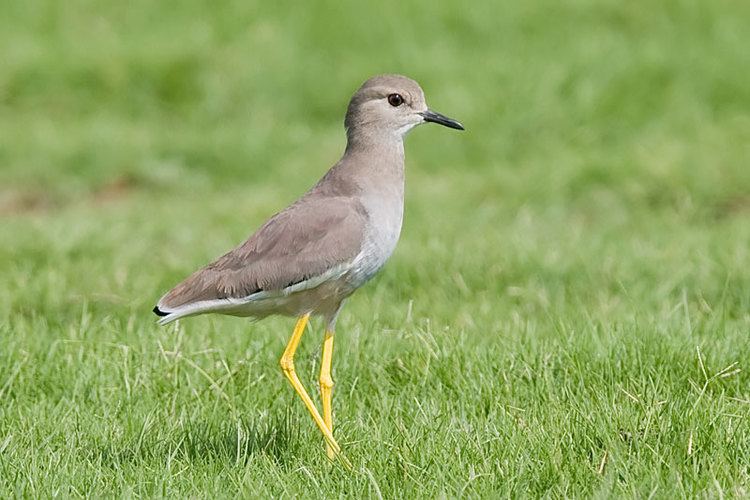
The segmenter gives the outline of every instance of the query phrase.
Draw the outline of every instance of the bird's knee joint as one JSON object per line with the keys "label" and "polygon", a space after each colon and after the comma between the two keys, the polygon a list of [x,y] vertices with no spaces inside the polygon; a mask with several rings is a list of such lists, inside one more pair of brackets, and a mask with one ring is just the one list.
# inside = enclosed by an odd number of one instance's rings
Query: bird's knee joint
{"label": "bird's knee joint", "polygon": [[334,386],[334,382],[331,376],[329,375],[321,375],[321,376],[319,380],[320,386],[323,389],[332,389]]}
{"label": "bird's knee joint", "polygon": [[294,372],[295,367],[294,366],[294,361],[292,357],[282,356],[279,362],[282,371],[286,373],[290,373]]}

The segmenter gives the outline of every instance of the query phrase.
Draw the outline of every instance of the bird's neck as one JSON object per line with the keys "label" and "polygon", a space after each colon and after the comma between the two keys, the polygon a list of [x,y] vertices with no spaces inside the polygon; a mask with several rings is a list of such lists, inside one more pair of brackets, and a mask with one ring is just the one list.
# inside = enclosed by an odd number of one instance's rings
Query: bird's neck
{"label": "bird's neck", "polygon": [[370,175],[392,177],[403,179],[404,161],[404,153],[403,136],[392,131],[375,129],[371,130],[348,129],[347,134],[347,146],[341,161],[347,163],[352,168],[358,170],[362,169],[370,171]]}
{"label": "bird's neck", "polygon": [[326,174],[311,191],[330,196],[369,196],[389,198],[403,197],[404,185],[404,153],[403,140],[399,137],[385,137],[374,134],[355,134],[347,133],[347,147],[341,159]]}
{"label": "bird's neck", "polygon": [[403,191],[404,177],[404,163],[405,159],[403,141],[400,137],[396,138],[387,138],[363,137],[350,137],[344,154],[340,163],[345,165],[344,171],[359,185],[364,189],[373,190]]}
{"label": "bird's neck", "polygon": [[397,131],[377,128],[372,127],[368,129],[350,128],[346,130],[346,153],[363,151],[367,153],[378,152],[399,153],[403,158],[404,152],[404,136]]}

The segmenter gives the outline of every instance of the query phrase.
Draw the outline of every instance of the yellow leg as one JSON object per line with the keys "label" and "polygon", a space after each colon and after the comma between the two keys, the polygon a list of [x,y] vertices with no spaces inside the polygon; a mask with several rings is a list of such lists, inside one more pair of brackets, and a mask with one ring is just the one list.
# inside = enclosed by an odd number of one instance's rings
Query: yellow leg
{"label": "yellow leg", "polygon": [[296,392],[301,398],[319,429],[325,437],[328,446],[333,450],[334,454],[340,456],[346,465],[350,466],[349,462],[340,453],[340,447],[335,440],[331,432],[324,422],[298,377],[294,367],[294,355],[309,319],[309,313],[300,317],[296,324],[292,335],[280,360],[282,370]]}
{"label": "yellow leg", "polygon": [[[331,368],[333,348],[333,332],[326,330],[324,340],[322,355],[320,375],[320,390],[323,409],[323,419],[325,424],[331,433],[333,433],[332,410],[332,390],[334,384],[331,375]],[[328,457],[332,459],[335,457],[335,451],[328,443],[326,447]]]}

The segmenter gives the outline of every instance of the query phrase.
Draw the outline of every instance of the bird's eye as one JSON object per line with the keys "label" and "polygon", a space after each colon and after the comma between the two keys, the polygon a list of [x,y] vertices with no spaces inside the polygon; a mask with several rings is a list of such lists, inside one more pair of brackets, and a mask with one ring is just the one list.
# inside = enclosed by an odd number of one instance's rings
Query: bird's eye
{"label": "bird's eye", "polygon": [[399,94],[396,93],[388,95],[388,101],[391,106],[396,107],[400,106],[404,101],[403,97]]}

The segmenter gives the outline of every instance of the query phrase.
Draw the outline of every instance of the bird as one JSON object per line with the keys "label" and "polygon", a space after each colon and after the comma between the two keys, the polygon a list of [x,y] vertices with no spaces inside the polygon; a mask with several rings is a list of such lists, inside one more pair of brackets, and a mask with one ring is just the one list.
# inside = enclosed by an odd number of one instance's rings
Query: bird
{"label": "bird", "polygon": [[[436,123],[453,129],[465,130],[461,123],[428,108],[422,88],[415,80],[399,74],[382,74],[367,79],[351,97],[344,120],[347,142],[343,155],[312,188],[289,206],[271,217],[243,243],[192,274],[160,298],[152,311],[159,317],[158,324],[165,325],[183,317],[212,313],[259,319],[272,315],[296,317],[296,323],[280,359],[281,370],[305,406],[324,439],[328,458],[344,457],[333,433],[332,397],[333,385],[331,370],[336,321],[344,301],[379,271],[393,253],[400,235],[403,217],[405,176],[404,136],[413,128],[424,123]],[[295,371],[294,356],[311,316],[322,316],[325,325],[319,381],[322,415],[318,410]]]}

